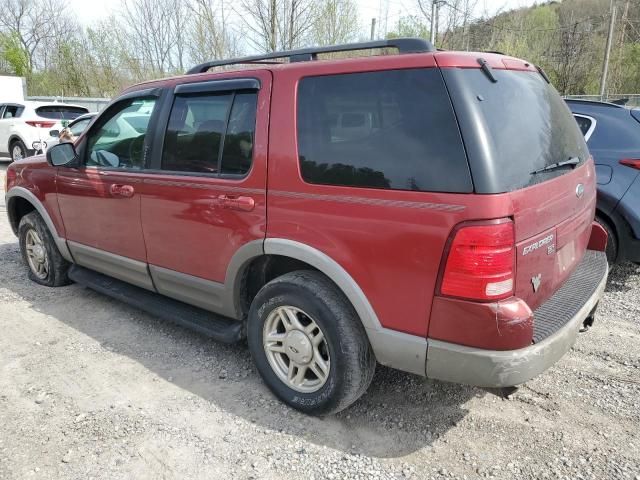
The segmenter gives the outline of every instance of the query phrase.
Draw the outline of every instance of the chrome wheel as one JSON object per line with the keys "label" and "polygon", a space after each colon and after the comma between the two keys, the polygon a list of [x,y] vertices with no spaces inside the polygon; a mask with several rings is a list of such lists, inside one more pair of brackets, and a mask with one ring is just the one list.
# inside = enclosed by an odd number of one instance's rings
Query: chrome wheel
{"label": "chrome wheel", "polygon": [[32,228],[27,231],[25,239],[25,244],[26,254],[30,269],[37,277],[43,280],[46,279],[49,273],[49,259],[43,242],[36,230]]}
{"label": "chrome wheel", "polygon": [[22,148],[19,144],[15,144],[13,147],[12,152],[12,157],[14,161],[23,159],[25,156],[25,154]]}
{"label": "chrome wheel", "polygon": [[269,364],[278,377],[291,389],[304,393],[312,393],[317,391],[326,383],[330,370],[330,359],[328,345],[323,332],[314,320],[302,310],[292,306],[281,306],[271,312],[264,323],[263,338],[263,345]]}

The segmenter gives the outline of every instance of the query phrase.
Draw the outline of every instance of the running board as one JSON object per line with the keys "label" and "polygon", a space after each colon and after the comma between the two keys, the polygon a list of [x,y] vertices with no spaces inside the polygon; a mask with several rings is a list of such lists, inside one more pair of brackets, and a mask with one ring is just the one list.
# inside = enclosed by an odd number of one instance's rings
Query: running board
{"label": "running board", "polygon": [[121,301],[162,319],[195,331],[220,342],[233,343],[240,341],[244,336],[243,326],[241,322],[223,317],[210,312],[127,283],[74,264],[69,271],[68,276],[74,282]]}

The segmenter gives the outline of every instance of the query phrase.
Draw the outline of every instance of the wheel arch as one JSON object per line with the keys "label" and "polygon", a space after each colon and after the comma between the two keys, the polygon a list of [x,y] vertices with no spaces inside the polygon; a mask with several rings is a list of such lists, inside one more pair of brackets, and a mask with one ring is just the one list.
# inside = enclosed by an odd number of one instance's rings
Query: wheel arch
{"label": "wheel arch", "polygon": [[11,146],[12,146],[14,142],[18,141],[22,142],[26,149],[28,149],[28,147],[23,139],[17,134],[13,134],[9,137],[7,145],[7,150],[11,155]]}
{"label": "wheel arch", "polygon": [[247,281],[251,266],[270,258],[287,259],[294,266],[318,271],[334,283],[352,305],[362,323],[377,360],[380,364],[408,372],[424,376],[426,372],[426,362],[427,340],[428,339],[385,328],[381,324],[371,304],[358,284],[344,268],[326,254],[308,245],[288,239],[270,238],[263,241],[251,242],[240,249],[233,259],[227,272],[226,282],[228,295],[227,305],[233,305],[233,316],[244,321],[247,307],[242,305],[242,293]]}
{"label": "wheel arch", "polygon": [[364,293],[347,271],[328,255],[306,244],[286,239],[269,238],[262,242],[251,242],[238,251],[234,256],[228,269],[226,281],[227,286],[233,289],[233,304],[240,319],[247,306],[243,304],[242,293],[246,288],[249,275],[252,267],[267,268],[269,261],[277,260],[288,262],[289,266],[276,266],[281,270],[281,274],[294,270],[307,269],[316,270],[329,278],[347,298],[358,314],[363,324],[366,329],[378,329],[383,328],[376,314]]}
{"label": "wheel arch", "polygon": [[38,198],[32,192],[25,188],[16,186],[11,188],[6,195],[7,212],[13,232],[17,235],[20,221],[23,216],[33,211],[37,211],[44,221],[52,236],[62,256],[68,261],[73,261],[65,240],[61,236],[57,230],[49,214],[44,206]]}

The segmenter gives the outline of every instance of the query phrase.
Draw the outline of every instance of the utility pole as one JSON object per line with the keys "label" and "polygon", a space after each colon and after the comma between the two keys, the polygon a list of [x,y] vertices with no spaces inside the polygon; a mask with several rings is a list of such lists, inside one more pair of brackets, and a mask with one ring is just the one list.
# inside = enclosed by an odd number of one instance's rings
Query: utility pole
{"label": "utility pole", "polygon": [[604,96],[606,92],[606,87],[610,55],[613,34],[616,14],[616,7],[614,1],[616,0],[611,0],[611,7],[610,20],[606,44],[606,47],[603,65],[600,89],[600,94],[601,100],[604,100]]}
{"label": "utility pole", "polygon": [[436,28],[437,4],[437,0],[432,0],[431,21],[430,34],[430,38],[431,44],[435,46],[436,38]]}
{"label": "utility pole", "polygon": [[370,38],[372,42],[375,38],[376,19],[374,16],[371,21],[371,29]]}
{"label": "utility pole", "polygon": [[431,25],[431,32],[430,39],[431,43],[434,47],[436,46],[437,38],[439,15],[439,7],[441,3],[446,3],[446,0],[432,0]]}

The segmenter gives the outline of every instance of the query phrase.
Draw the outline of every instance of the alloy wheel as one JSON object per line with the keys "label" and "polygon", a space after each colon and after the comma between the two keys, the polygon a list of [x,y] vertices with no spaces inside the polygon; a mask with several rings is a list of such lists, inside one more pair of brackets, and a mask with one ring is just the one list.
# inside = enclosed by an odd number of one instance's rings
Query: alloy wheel
{"label": "alloy wheel", "polygon": [[301,393],[312,393],[318,391],[327,381],[330,370],[330,358],[328,345],[323,332],[312,317],[297,307],[289,306],[280,306],[271,312],[264,323],[263,338],[263,345],[269,364],[278,377],[290,388]]}
{"label": "alloy wheel", "polygon": [[26,254],[29,266],[34,275],[43,280],[46,279],[49,273],[49,261],[47,252],[41,237],[35,229],[29,229],[26,234],[25,243]]}

